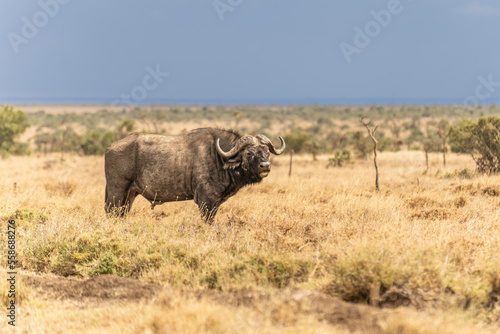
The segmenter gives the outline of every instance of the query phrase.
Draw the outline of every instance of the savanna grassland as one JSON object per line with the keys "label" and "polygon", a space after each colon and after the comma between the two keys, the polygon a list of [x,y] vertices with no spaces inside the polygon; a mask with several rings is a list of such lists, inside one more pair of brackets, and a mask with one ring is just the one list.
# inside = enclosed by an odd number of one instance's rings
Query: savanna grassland
{"label": "savanna grassland", "polygon": [[152,211],[147,201],[139,198],[127,219],[106,219],[103,208],[104,180],[102,157],[67,156],[61,163],[58,156],[13,157],[0,161],[2,217],[17,220],[19,262],[22,272],[19,289],[21,306],[18,317],[18,332],[41,333],[123,332],[140,333],[279,333],[321,333],[332,332],[387,333],[491,333],[500,330],[500,223],[498,207],[500,203],[500,178],[456,172],[474,168],[473,162],[467,156],[449,155],[447,170],[442,169],[439,154],[431,155],[431,168],[426,174],[422,152],[398,152],[380,154],[381,192],[374,192],[373,163],[363,161],[341,168],[326,168],[326,157],[313,162],[309,156],[295,158],[292,177],[288,177],[288,156],[274,157],[272,174],[260,184],[245,188],[223,205],[212,226],[199,220],[197,208],[192,201],[163,204]]}
{"label": "savanna grassland", "polygon": [[[436,127],[444,110],[401,108],[401,118],[391,121],[392,108],[351,109],[349,118],[345,109],[297,108],[293,110],[278,107],[259,114],[241,108],[236,111],[191,107],[194,118],[172,108],[165,115],[156,111],[84,110],[78,113],[62,107],[43,113],[35,106],[28,116],[31,126],[23,136],[33,149],[31,156],[10,156],[0,161],[0,214],[3,220],[16,219],[19,268],[17,333],[451,333],[498,333],[500,327],[500,176],[478,174],[472,157],[448,152],[446,168],[439,152],[430,151],[428,170],[423,151],[413,150],[425,138],[426,128]],[[272,172],[262,183],[244,188],[222,205],[212,225],[203,222],[193,201],[162,204],[151,210],[150,204],[139,196],[127,218],[106,218],[104,211],[104,163],[102,155],[83,155],[81,151],[72,152],[64,142],[74,137],[77,148],[85,131],[102,126],[120,136],[116,127],[107,125],[113,118],[136,120],[136,131],[176,133],[201,126],[239,127],[244,133],[268,133],[275,141],[279,133],[296,139],[305,133],[304,153],[294,155],[292,175],[288,176],[290,155],[272,156]],[[370,114],[390,141],[378,157],[380,172],[380,192],[375,191],[373,162],[354,157],[357,130],[367,134],[356,117],[364,113]],[[339,167],[327,167],[333,149],[351,148],[354,160]],[[452,118],[496,113],[496,107],[480,110],[447,110]],[[0,280],[1,304],[6,305],[7,281]],[[1,268],[6,268],[5,250],[1,252]],[[7,246],[6,232],[1,234],[0,243]],[[0,331],[8,332],[5,319]],[[49,140],[37,144],[36,136]]]}

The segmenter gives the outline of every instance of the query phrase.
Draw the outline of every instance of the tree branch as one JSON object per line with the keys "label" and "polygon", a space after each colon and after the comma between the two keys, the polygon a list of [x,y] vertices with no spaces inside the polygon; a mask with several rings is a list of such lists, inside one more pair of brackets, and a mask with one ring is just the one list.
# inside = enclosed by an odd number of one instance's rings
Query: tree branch
{"label": "tree branch", "polygon": [[371,122],[367,123],[364,121],[364,117],[360,117],[360,122],[365,126],[367,130],[369,135],[374,143],[374,164],[376,172],[375,184],[376,186],[376,191],[379,191],[379,176],[377,160],[377,146],[378,142],[376,138],[375,137],[375,133],[378,128],[378,125],[374,127],[370,128]]}

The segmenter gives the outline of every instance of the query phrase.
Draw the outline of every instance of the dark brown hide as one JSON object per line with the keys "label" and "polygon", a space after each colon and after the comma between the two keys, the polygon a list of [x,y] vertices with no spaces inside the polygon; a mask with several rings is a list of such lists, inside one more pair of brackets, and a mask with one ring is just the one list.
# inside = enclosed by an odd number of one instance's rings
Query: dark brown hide
{"label": "dark brown hide", "polygon": [[[249,184],[260,182],[270,171],[269,153],[281,154],[286,146],[281,136],[281,149],[276,149],[268,138],[262,135],[241,137],[237,132],[210,128],[192,130],[185,134],[174,136],[135,133],[110,145],[105,154],[106,197],[105,195],[106,211],[110,214],[123,215],[129,211],[135,198],[139,194],[151,202],[152,206],[173,201],[194,200],[199,207],[204,218],[210,220],[214,217],[219,206],[230,197],[236,194],[238,190]],[[216,146],[219,139],[220,151]]]}

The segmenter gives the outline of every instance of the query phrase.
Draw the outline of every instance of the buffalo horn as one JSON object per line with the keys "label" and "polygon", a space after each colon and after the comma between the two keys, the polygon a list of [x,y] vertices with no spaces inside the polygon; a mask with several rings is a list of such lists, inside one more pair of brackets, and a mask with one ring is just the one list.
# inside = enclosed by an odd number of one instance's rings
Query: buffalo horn
{"label": "buffalo horn", "polygon": [[220,146],[220,140],[221,139],[217,138],[216,143],[216,148],[219,155],[224,158],[230,158],[236,155],[239,151],[245,147],[256,143],[252,136],[243,136],[245,137],[241,137],[231,149],[230,151],[226,152],[223,151]]}
{"label": "buffalo horn", "polygon": [[255,137],[262,143],[262,144],[267,145],[271,153],[278,155],[282,154],[286,147],[286,145],[284,140],[280,135],[279,138],[281,142],[281,147],[278,149],[275,148],[270,139],[265,136],[261,134],[260,134]]}

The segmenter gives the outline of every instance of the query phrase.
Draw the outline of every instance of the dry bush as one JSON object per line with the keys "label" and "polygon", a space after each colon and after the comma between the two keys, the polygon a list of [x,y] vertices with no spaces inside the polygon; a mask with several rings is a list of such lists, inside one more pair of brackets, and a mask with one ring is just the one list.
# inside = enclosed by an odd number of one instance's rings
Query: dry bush
{"label": "dry bush", "polygon": [[424,219],[428,220],[445,219],[449,218],[451,215],[451,213],[449,209],[436,208],[431,208],[433,209],[424,209],[418,212],[413,213],[410,218],[417,219]]}
{"label": "dry bush", "polygon": [[60,181],[54,182],[56,181],[52,182],[46,183],[45,182],[44,187],[48,195],[50,196],[69,197],[73,193],[77,186],[76,182],[68,181]]}
{"label": "dry bush", "polygon": [[482,189],[482,193],[485,195],[492,196],[499,196],[500,194],[500,187],[496,186],[487,186]]}
{"label": "dry bush", "polygon": [[441,206],[441,205],[437,200],[430,198],[426,196],[417,196],[410,198],[407,200],[408,206],[412,209],[418,209],[437,206]]}
{"label": "dry bush", "polygon": [[467,203],[467,198],[463,196],[459,196],[454,200],[454,204],[456,208],[460,208],[464,207]]}
{"label": "dry bush", "polygon": [[471,195],[473,196],[477,194],[477,188],[478,188],[475,184],[471,183],[467,184],[462,184],[455,187],[454,190],[457,192],[467,192]]}

